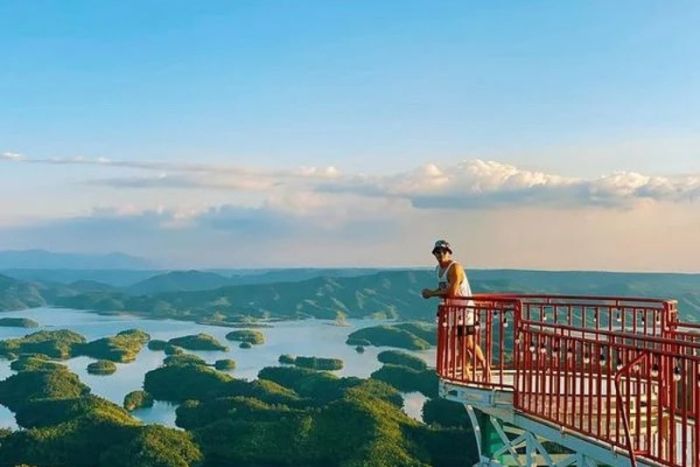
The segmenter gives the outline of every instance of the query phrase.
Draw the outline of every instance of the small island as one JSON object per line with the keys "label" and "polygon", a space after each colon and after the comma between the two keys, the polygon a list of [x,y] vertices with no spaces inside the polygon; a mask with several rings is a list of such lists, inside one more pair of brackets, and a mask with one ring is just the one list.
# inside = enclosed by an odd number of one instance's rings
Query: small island
{"label": "small island", "polygon": [[116,372],[117,368],[115,363],[109,360],[99,360],[89,364],[87,368],[88,373],[95,375],[108,375],[112,374]]}
{"label": "small island", "polygon": [[301,368],[316,370],[331,371],[339,370],[343,368],[343,362],[341,359],[316,357],[293,357],[287,354],[284,354],[279,357],[278,361],[283,364],[291,364]]}
{"label": "small island", "polygon": [[39,327],[39,323],[33,320],[26,318],[4,317],[6,318],[0,318],[0,327],[13,327],[30,328],[34,328]]}
{"label": "small island", "polygon": [[165,349],[168,344],[166,341],[162,340],[155,339],[149,341],[147,346],[149,350],[157,351],[161,351],[165,350]]}
{"label": "small island", "polygon": [[185,353],[179,353],[181,354],[170,355],[164,359],[163,364],[167,366],[170,365],[206,365],[205,361],[197,355]]}
{"label": "small island", "polygon": [[236,368],[236,364],[235,360],[229,359],[219,359],[221,360],[217,360],[214,364],[215,369],[223,371],[228,370],[233,370]]}
{"label": "small island", "polygon": [[263,333],[257,330],[247,329],[242,330],[238,330],[230,332],[226,335],[226,339],[233,341],[239,341],[243,343],[248,343],[252,345],[260,345],[265,342],[265,338]]}
{"label": "small island", "polygon": [[35,332],[20,338],[13,338],[0,341],[0,356],[10,357],[23,354],[40,354],[49,358],[62,359],[67,359],[75,356],[77,349],[87,341],[81,334],[68,330],[52,330],[50,331],[41,331]]}
{"label": "small island", "polygon": [[295,357],[292,356],[288,354],[282,354],[278,359],[279,363],[283,364],[292,365],[295,363]]}
{"label": "small island", "polygon": [[382,325],[364,328],[357,330],[349,335],[346,344],[354,346],[362,345],[385,346],[396,347],[411,350],[424,350],[428,349],[435,344],[435,327],[419,323],[405,323],[393,325]]}
{"label": "small island", "polygon": [[223,351],[227,350],[227,347],[219,342],[215,337],[201,333],[196,335],[191,335],[174,338],[169,340],[169,344],[188,350],[214,350]]}
{"label": "small island", "polygon": [[346,341],[347,346],[348,345],[355,346],[370,346],[372,345],[370,341],[366,339],[357,338],[353,337],[349,337]]}
{"label": "small island", "polygon": [[241,342],[239,346],[239,348],[244,349],[250,349],[252,348],[252,344],[249,342]]}
{"label": "small island", "polygon": [[378,354],[377,359],[382,363],[386,364],[401,365],[415,370],[422,371],[427,369],[427,364],[421,359],[406,352],[393,350],[386,350],[388,351],[383,351]]}
{"label": "small island", "polygon": [[148,392],[141,390],[137,390],[131,392],[126,395],[124,399],[123,406],[127,411],[132,411],[137,409],[142,408],[152,407],[154,403],[154,399]]}
{"label": "small island", "polygon": [[136,329],[131,329],[119,332],[116,336],[103,338],[92,341],[77,347],[75,352],[80,355],[85,355],[90,357],[124,363],[133,361],[146,343],[150,340],[150,336],[143,331]]}

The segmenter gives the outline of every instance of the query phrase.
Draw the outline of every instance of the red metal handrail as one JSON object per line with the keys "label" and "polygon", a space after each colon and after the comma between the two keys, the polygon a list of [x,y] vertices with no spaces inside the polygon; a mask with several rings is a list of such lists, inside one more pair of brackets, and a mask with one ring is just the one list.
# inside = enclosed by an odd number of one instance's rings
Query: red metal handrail
{"label": "red metal handrail", "polygon": [[[636,298],[497,294],[486,294],[460,298],[438,308],[438,337],[437,372],[442,379],[463,385],[513,391],[514,408],[524,414],[554,423],[628,451],[632,462],[639,456],[663,465],[700,465],[700,331],[700,326],[679,322],[675,301]],[[487,369],[479,367],[479,351],[484,354]],[[468,331],[473,321],[474,333]]]}

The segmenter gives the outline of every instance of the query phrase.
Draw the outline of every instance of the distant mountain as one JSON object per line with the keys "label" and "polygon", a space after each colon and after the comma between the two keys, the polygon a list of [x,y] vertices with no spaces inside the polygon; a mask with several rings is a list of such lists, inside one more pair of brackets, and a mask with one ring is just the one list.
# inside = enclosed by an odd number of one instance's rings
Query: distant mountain
{"label": "distant mountain", "polygon": [[[349,317],[380,316],[432,320],[436,301],[425,301],[420,296],[421,288],[436,286],[434,272],[429,270],[392,270],[358,276],[338,277],[322,276],[304,280],[267,283],[227,285],[241,277],[228,278],[211,272],[185,271],[160,274],[127,288],[116,288],[99,282],[83,280],[69,284],[23,281],[0,276],[0,309],[17,309],[45,304],[97,311],[129,311],[152,317],[214,322],[236,321],[250,317],[263,318],[287,318],[310,317],[334,319],[339,312]],[[647,274],[592,272],[563,272],[504,270],[473,270],[468,272],[474,293],[493,292],[622,296],[678,299],[682,321],[700,322],[700,275],[684,274]]]}
{"label": "distant mountain", "polygon": [[356,277],[381,272],[377,269],[361,268],[335,269],[311,268],[292,268],[290,269],[258,270],[237,270],[233,272],[229,270],[201,271],[194,270],[184,271],[175,271],[154,275],[144,280],[125,288],[124,292],[134,295],[150,295],[171,292],[202,291],[215,289],[227,286],[269,284],[285,282],[299,282],[320,277]]}
{"label": "distant mountain", "polygon": [[[210,321],[236,320],[245,317],[272,318],[290,318],[310,316],[320,318],[335,318],[339,311],[350,317],[381,316],[431,320],[436,302],[422,300],[420,290],[425,287],[434,287],[436,280],[431,270],[389,271],[353,277],[317,277],[301,281],[227,286],[210,290],[166,292],[135,297],[122,293],[96,293],[65,297],[61,304],[68,307],[102,310],[131,310],[151,316]],[[591,272],[563,272],[500,270],[472,270],[469,275],[474,292],[504,292],[558,294],[634,296],[678,299],[682,320],[700,321],[700,275],[670,274],[638,274]],[[189,272],[199,279],[211,277]]]}
{"label": "distant mountain", "polygon": [[191,270],[189,271],[176,271],[154,276],[126,288],[126,292],[133,295],[152,295],[167,292],[182,292],[215,289],[226,286],[231,284],[231,279],[225,277],[214,273]]}
{"label": "distant mountain", "polygon": [[280,282],[297,282],[320,277],[356,277],[366,275],[375,274],[386,270],[374,268],[290,268],[288,269],[274,269],[254,272],[246,271],[235,271],[229,274],[225,274],[225,270],[217,271],[212,271],[223,275],[227,275],[231,278],[230,285],[266,284]]}
{"label": "distant mountain", "polygon": [[0,310],[5,311],[22,310],[22,309],[38,307],[46,305],[45,297],[43,297],[41,287],[34,284],[16,280],[9,277],[0,275]]}
{"label": "distant mountain", "polygon": [[108,292],[115,292],[115,287],[101,282],[86,280],[80,280],[70,283],[66,287],[78,293]]}
{"label": "distant mountain", "polygon": [[114,253],[103,255],[95,255],[68,253],[59,253],[42,250],[23,250],[19,251],[0,251],[0,269],[127,269],[146,269],[153,266],[146,260],[121,253]]}
{"label": "distant mountain", "polygon": [[302,317],[335,318],[339,311],[350,317],[363,317],[367,316],[427,318],[431,316],[434,303],[429,303],[420,298],[420,290],[430,282],[430,276],[424,271],[401,271],[380,273],[355,277],[318,277],[302,281],[228,286],[211,290],[187,292],[180,291],[143,296],[130,296],[124,293],[95,293],[66,297],[59,301],[59,305],[76,308],[100,310],[128,310],[141,313],[148,316],[210,321],[225,321],[242,319],[246,317],[269,318],[298,318]]}
{"label": "distant mountain", "polygon": [[98,282],[115,287],[126,287],[161,273],[163,271],[147,270],[96,269],[0,269],[0,274],[27,281],[33,281],[53,283],[69,284],[81,281],[91,281]]}

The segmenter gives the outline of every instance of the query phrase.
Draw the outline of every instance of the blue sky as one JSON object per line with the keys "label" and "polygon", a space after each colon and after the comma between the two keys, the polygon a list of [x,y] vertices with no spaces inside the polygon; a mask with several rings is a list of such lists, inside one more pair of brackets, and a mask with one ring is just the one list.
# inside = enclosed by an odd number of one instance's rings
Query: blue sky
{"label": "blue sky", "polygon": [[[697,200],[700,165],[700,7],[696,2],[621,1],[611,2],[509,2],[325,1],[122,1],[88,2],[13,1],[0,3],[0,152],[6,156],[0,162],[0,248],[44,247],[65,250],[120,250],[174,262],[239,266],[311,264],[420,264],[424,256],[407,253],[439,236],[471,234],[461,241],[466,249],[479,239],[485,252],[472,261],[479,266],[697,270],[700,258],[681,253],[692,244],[650,245],[634,226],[648,222],[655,238],[665,234],[651,220],[664,215],[675,215],[685,231],[700,236]],[[503,228],[509,216],[540,223],[544,215],[558,234],[542,246],[540,237],[518,241],[487,234]],[[267,241],[265,257],[213,254],[210,250],[268,234],[271,229],[280,231]],[[588,219],[581,241],[588,245],[581,257],[571,254],[566,228],[571,219]],[[631,243],[638,249],[611,259],[604,241]],[[620,223],[618,238],[597,237],[597,226],[610,219]],[[443,183],[430,168],[432,164],[451,179]],[[481,166],[473,161],[492,161],[500,165]],[[115,237],[104,240],[105,224]],[[307,251],[323,251],[323,257],[308,256]],[[191,164],[206,165],[205,170],[192,171]],[[651,256],[639,264],[640,252]]]}

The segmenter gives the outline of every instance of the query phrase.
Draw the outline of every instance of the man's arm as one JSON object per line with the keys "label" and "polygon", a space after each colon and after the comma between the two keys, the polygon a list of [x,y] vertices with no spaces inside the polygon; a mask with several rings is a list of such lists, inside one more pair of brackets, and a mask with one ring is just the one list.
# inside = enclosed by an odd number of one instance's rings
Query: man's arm
{"label": "man's arm", "polygon": [[439,289],[430,289],[426,288],[422,290],[422,294],[423,298],[427,299],[432,297],[441,296],[442,296],[443,291],[438,288]]}
{"label": "man's arm", "polygon": [[439,289],[423,289],[422,296],[426,298],[436,297],[447,298],[459,297],[460,285],[464,279],[465,275],[463,267],[459,264],[455,263],[448,272],[448,284],[447,288],[443,290]]}

